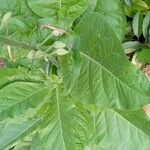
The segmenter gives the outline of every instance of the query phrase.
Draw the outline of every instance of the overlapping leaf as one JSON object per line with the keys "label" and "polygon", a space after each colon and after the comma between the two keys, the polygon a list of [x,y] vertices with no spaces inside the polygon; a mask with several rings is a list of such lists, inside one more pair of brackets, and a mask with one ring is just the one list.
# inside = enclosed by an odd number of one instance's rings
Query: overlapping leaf
{"label": "overlapping leaf", "polygon": [[88,0],[48,0],[50,1],[44,0],[28,0],[28,4],[29,6],[32,10],[34,12],[38,15],[42,17],[50,17],[57,20],[57,19],[62,21],[62,19],[66,19],[71,21],[73,22],[76,18],[80,16],[87,7],[88,3]]}
{"label": "overlapping leaf", "polygon": [[15,116],[18,116],[24,113],[24,112],[30,108],[35,108],[40,103],[43,101],[47,94],[50,89],[50,87],[45,85],[41,83],[35,83],[23,81],[11,83],[7,85],[7,83],[0,91],[0,121],[4,120],[4,119],[9,117],[12,118]]}
{"label": "overlapping leaf", "polygon": [[91,13],[84,16],[80,24],[77,26],[76,31],[80,38],[78,49],[81,50],[81,61],[79,65],[73,65],[77,63],[71,62],[73,60],[66,60],[68,56],[62,59],[62,66],[64,78],[64,82],[67,86],[70,94],[81,101],[85,103],[98,104],[104,107],[127,108],[139,108],[145,104],[150,102],[150,93],[149,95],[150,86],[149,82],[143,74],[134,66],[128,61],[124,53],[121,45],[111,28],[105,23],[105,21],[101,15],[97,13]]}
{"label": "overlapping leaf", "polygon": [[123,40],[126,30],[126,19],[125,15],[122,1],[118,0],[98,0],[97,3],[96,7],[94,11],[97,12],[101,13],[104,17],[105,20],[114,31],[115,33],[121,42]]}
{"label": "overlapping leaf", "polygon": [[[62,88],[58,87],[56,87],[53,91],[51,96],[49,100],[50,103],[47,103],[45,107],[42,108],[43,112],[41,110],[42,117],[43,115],[45,119],[41,127],[42,129],[34,136],[33,141],[32,148],[30,149],[37,150],[41,150],[41,149],[45,150],[50,149],[57,150],[61,149],[62,150],[79,150],[79,149],[83,150],[85,144],[87,144],[90,139],[89,137],[93,135],[89,134],[92,133],[93,124],[89,114],[87,110],[86,112],[83,106],[79,104],[76,106],[73,100],[69,97],[63,92]],[[42,128],[45,127],[44,129]]]}
{"label": "overlapping leaf", "polygon": [[95,115],[94,119],[96,123],[95,133],[92,140],[91,141],[91,148],[93,145],[93,150],[103,148],[107,150],[121,150],[119,149],[126,150],[139,150],[143,149],[144,150],[148,150],[150,145],[150,122],[149,120],[141,110],[136,111],[118,110],[105,110],[99,113],[100,114]]}
{"label": "overlapping leaf", "polygon": [[45,121],[46,122],[42,123],[48,126],[44,129],[44,135],[39,135],[37,134],[33,140],[34,141],[33,144],[32,149],[38,150],[45,149],[51,149],[56,150],[60,149],[64,150],[68,150],[72,148],[75,149],[74,145],[74,141],[72,139],[72,135],[70,129],[71,131],[70,125],[73,108],[73,104],[71,104],[71,101],[67,100],[68,98],[57,88],[53,91],[52,96],[50,99],[51,103],[47,104],[47,107],[44,112],[45,116]]}
{"label": "overlapping leaf", "polygon": [[35,120],[30,120],[22,122],[10,124],[7,124],[3,125],[3,127],[0,126],[0,149],[3,150],[9,147],[16,142],[21,139],[25,136],[29,134],[34,130],[36,129],[41,120],[39,119],[33,119]]}

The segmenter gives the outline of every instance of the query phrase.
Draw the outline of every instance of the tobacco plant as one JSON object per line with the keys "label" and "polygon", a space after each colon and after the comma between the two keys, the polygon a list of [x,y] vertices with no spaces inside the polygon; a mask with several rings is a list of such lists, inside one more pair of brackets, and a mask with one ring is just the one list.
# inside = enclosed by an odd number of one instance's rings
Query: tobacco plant
{"label": "tobacco plant", "polygon": [[[0,0],[1,23],[0,30],[0,69],[0,150],[101,150],[149,150],[150,144],[150,119],[143,109],[144,106],[150,103],[150,84],[148,80],[141,70],[129,61],[122,46],[127,30],[126,16],[124,10],[125,5],[123,1],[117,0],[16,0]],[[125,1],[128,5],[130,1]],[[150,36],[148,32],[146,36]]]}

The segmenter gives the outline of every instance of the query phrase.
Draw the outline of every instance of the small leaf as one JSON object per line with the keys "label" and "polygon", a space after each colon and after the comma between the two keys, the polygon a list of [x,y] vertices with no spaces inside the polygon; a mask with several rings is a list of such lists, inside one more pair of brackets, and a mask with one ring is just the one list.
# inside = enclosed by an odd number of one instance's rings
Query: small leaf
{"label": "small leaf", "polygon": [[140,52],[139,52],[136,58],[139,62],[144,63],[150,63],[150,49],[144,49]]}
{"label": "small leaf", "polygon": [[70,52],[66,51],[68,50],[62,49],[57,49],[56,52],[56,54],[60,56],[65,55]]}
{"label": "small leaf", "polygon": [[62,49],[66,47],[66,44],[64,42],[60,41],[56,41],[53,45],[54,48],[58,49]]}
{"label": "small leaf", "polygon": [[124,49],[126,54],[128,54],[136,51],[137,50],[141,49],[143,47],[142,43],[141,43],[138,41],[128,41],[130,42],[126,42],[122,44],[122,45]]}
{"label": "small leaf", "polygon": [[133,0],[134,7],[138,10],[142,10],[140,11],[144,10],[144,11],[149,9],[149,7],[145,1],[141,0]]}
{"label": "small leaf", "polygon": [[133,27],[134,34],[139,38],[141,36],[142,32],[142,25],[143,17],[141,12],[139,12],[134,16],[132,25]]}
{"label": "small leaf", "polygon": [[7,28],[9,24],[12,17],[12,12],[7,12],[3,17],[1,23],[1,27],[3,27]]}
{"label": "small leaf", "polygon": [[146,39],[148,39],[146,40],[150,39],[150,33],[149,35],[150,25],[150,12],[148,12],[145,17],[143,21],[143,27],[142,25],[143,34],[145,38]]}

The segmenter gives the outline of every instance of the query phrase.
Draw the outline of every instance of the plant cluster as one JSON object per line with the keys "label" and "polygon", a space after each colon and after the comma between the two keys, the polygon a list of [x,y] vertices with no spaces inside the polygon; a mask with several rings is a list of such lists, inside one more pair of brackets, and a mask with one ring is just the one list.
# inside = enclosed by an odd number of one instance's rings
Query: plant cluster
{"label": "plant cluster", "polygon": [[[150,121],[149,116],[150,90],[150,85],[149,81],[142,71],[137,67],[137,63],[148,64],[150,60],[150,29],[150,4],[149,0],[82,0],[0,0],[0,150],[149,150],[150,144]],[[130,62],[128,56],[131,60],[135,56],[135,66]]]}

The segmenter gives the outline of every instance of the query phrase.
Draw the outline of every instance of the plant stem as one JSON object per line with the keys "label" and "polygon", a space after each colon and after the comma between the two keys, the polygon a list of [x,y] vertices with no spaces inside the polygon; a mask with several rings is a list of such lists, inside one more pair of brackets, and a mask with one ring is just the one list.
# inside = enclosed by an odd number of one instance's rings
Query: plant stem
{"label": "plant stem", "polygon": [[52,34],[51,34],[47,36],[45,40],[44,38],[44,42],[43,40],[42,43],[38,46],[40,47],[46,43],[50,38],[51,36],[52,38]]}
{"label": "plant stem", "polygon": [[30,44],[29,44],[22,42],[13,40],[8,38],[4,36],[0,36],[0,43],[3,43],[7,45],[19,47],[26,49],[33,50],[37,50],[35,51],[39,50],[39,48]]}

